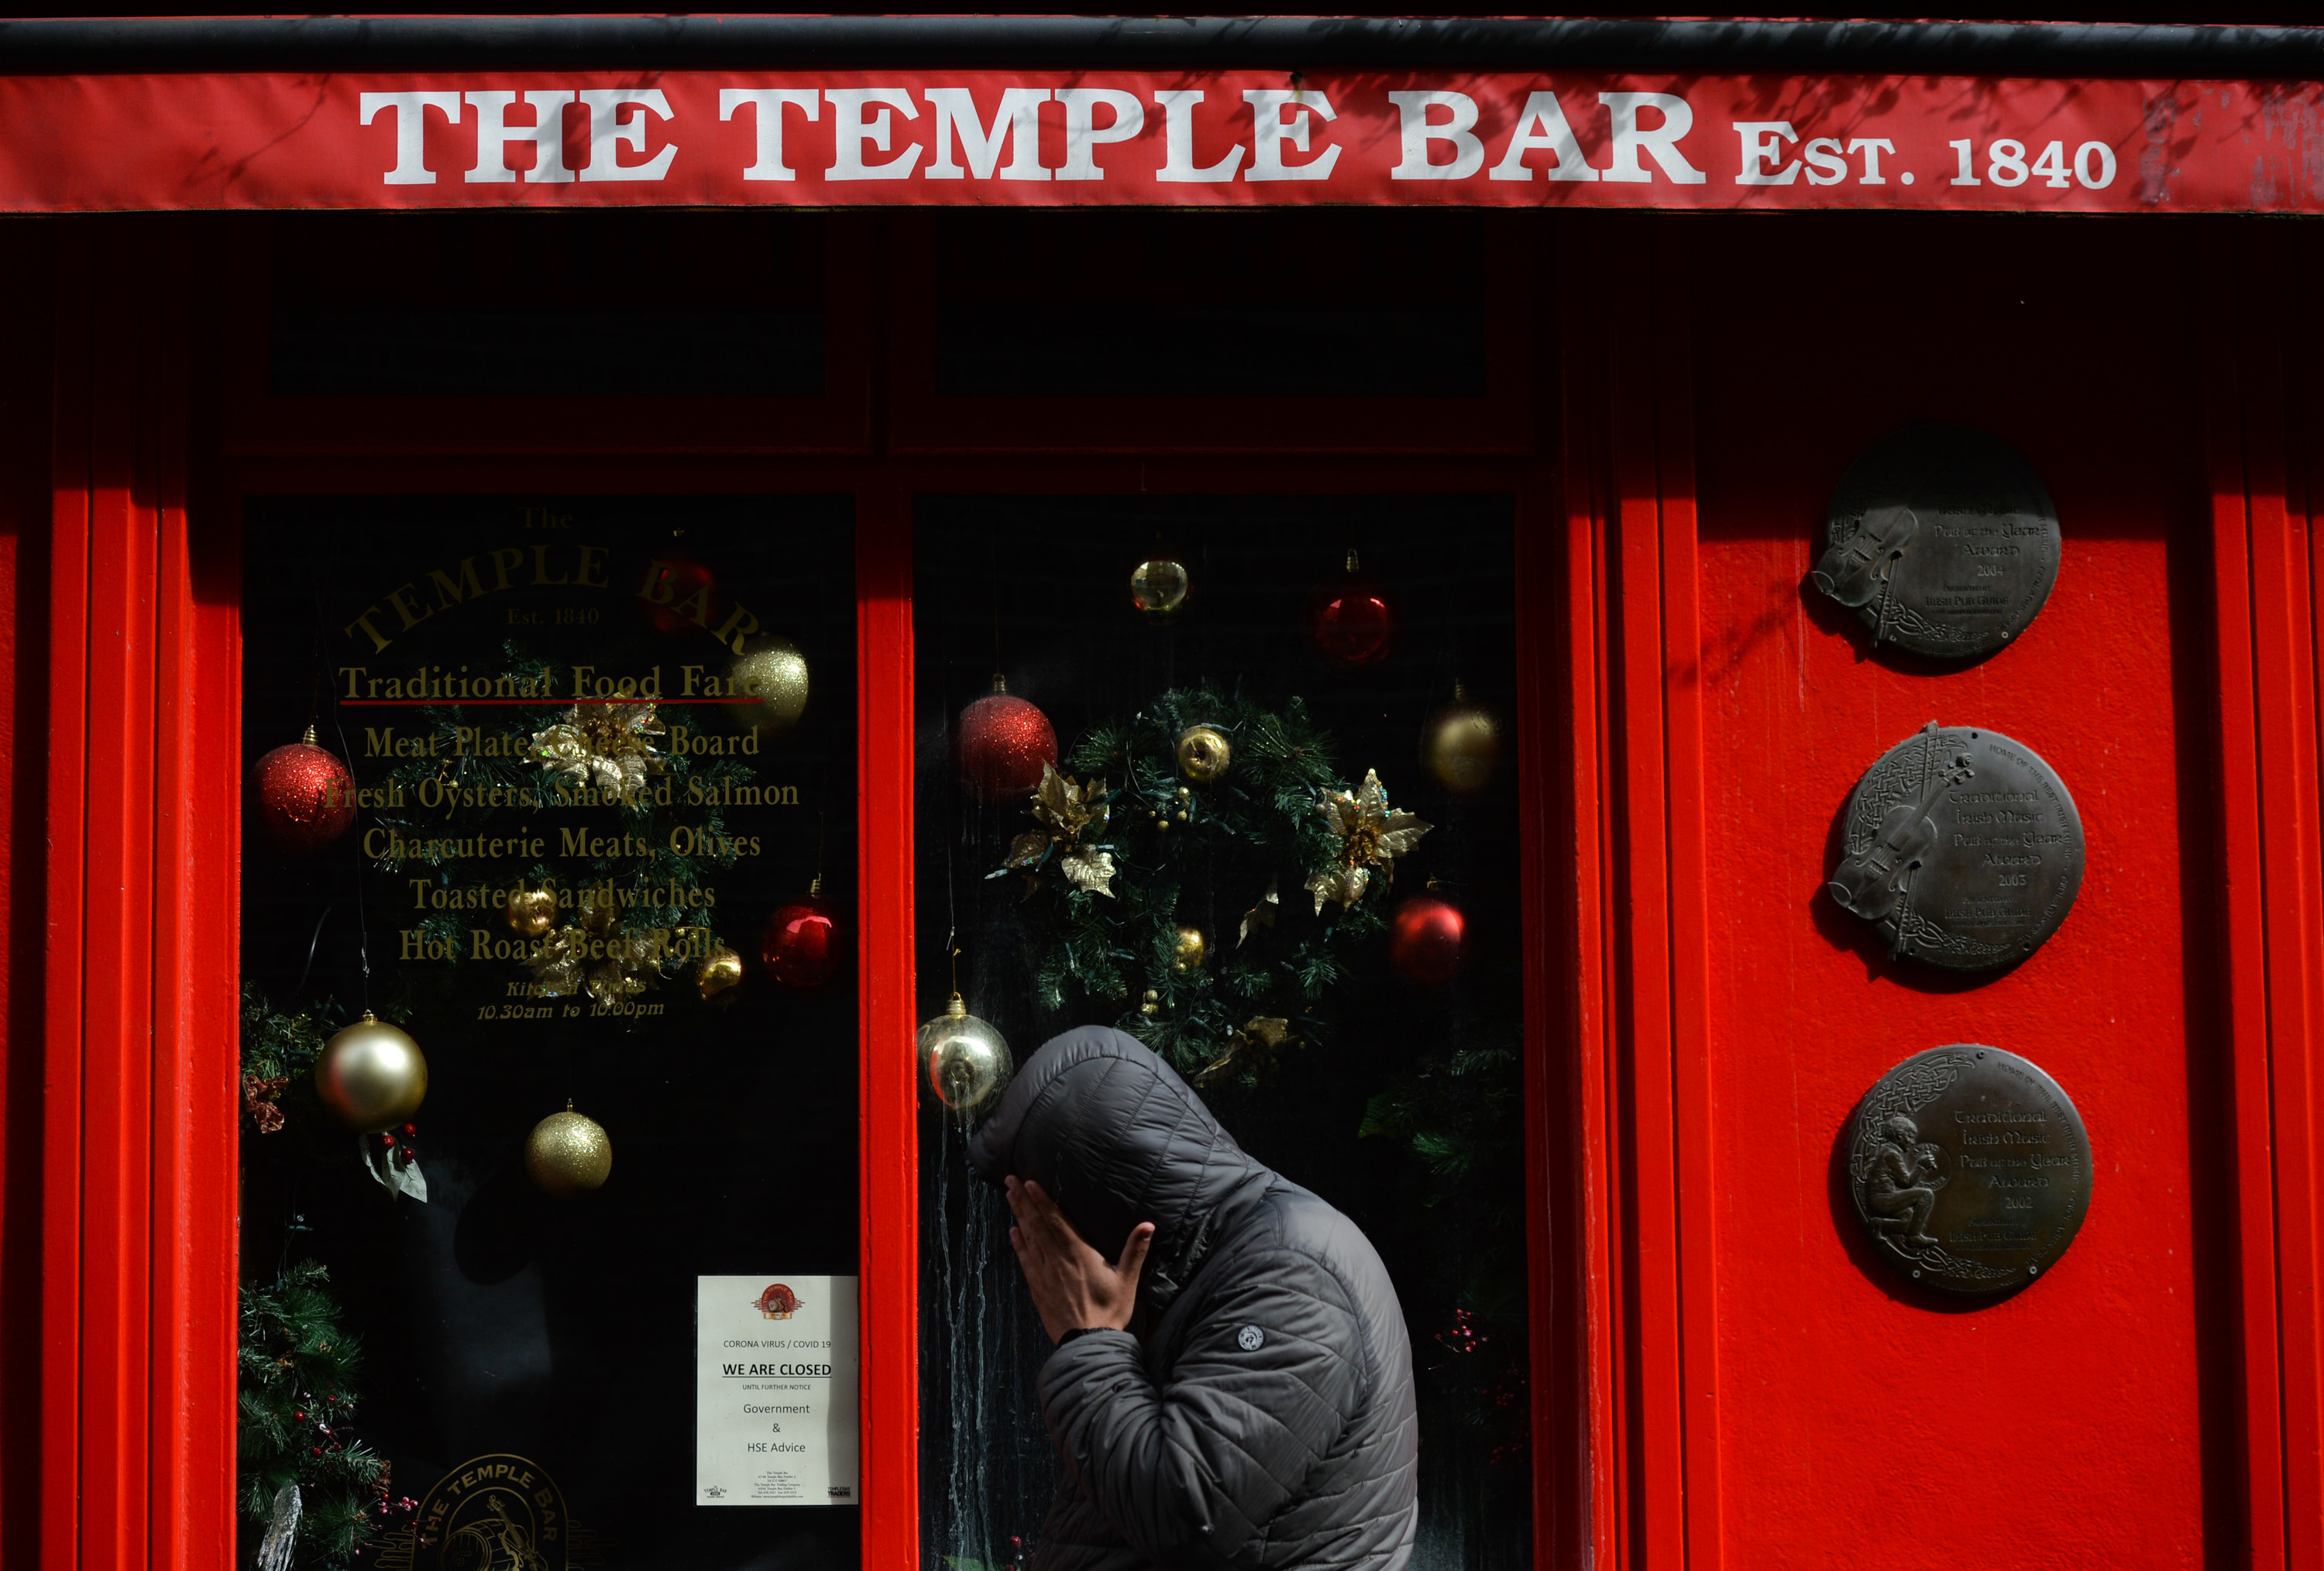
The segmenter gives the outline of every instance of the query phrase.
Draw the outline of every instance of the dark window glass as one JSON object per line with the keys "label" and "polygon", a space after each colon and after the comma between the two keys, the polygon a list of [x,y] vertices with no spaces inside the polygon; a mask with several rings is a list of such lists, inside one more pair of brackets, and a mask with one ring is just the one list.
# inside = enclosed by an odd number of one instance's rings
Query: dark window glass
{"label": "dark window glass", "polygon": [[[314,1261],[364,1362],[343,1390],[301,1391],[294,1443],[320,1449],[359,1443],[392,1465],[390,1499],[420,1502],[420,1514],[371,1511],[363,1566],[477,1567],[852,1566],[859,1560],[854,1506],[759,1505],[755,1473],[709,1503],[697,1474],[697,1291],[720,1276],[759,1284],[715,1306],[756,1329],[755,1292],[858,1271],[857,998],[852,946],[786,977],[765,964],[761,937],[778,911],[819,894],[850,930],[856,814],[852,510],[846,498],[255,497],[246,506],[244,737],[253,766],[307,728],[353,772],[353,819],[318,846],[285,848],[255,781],[245,813],[242,919],[245,1067],[255,1087],[243,1137],[244,1287],[268,1292],[283,1271]],[[418,1110],[357,1133],[322,1104],[312,1050],[370,1008],[420,1044],[429,1077]],[[533,1167],[537,1127],[569,1106],[604,1131],[613,1160],[600,1187],[558,1197],[572,1169]],[[273,1449],[244,1424],[244,1563],[249,1563],[277,1490],[250,1474]],[[778,666],[768,702],[730,702],[738,659]],[[244,1343],[245,1391],[283,1349]],[[413,1151],[426,1199],[393,1189]],[[307,1511],[327,1513],[338,1497],[309,1483]],[[835,1391],[852,1435],[857,1391]],[[805,709],[787,713],[804,664]]]}
{"label": "dark window glass", "polygon": [[824,228],[816,215],[506,211],[417,215],[285,215],[275,219],[269,384],[274,394],[499,397],[819,396],[824,388]]}
{"label": "dark window glass", "polygon": [[1486,392],[1484,226],[1478,214],[1332,211],[1266,213],[946,211],[937,216],[936,386],[946,397],[1480,397]]}
{"label": "dark window glass", "polygon": [[[1505,717],[1514,673],[1511,501],[1501,496],[924,496],[916,504],[918,955],[923,1019],[945,1008],[954,932],[965,1007],[1001,1030],[1020,1063],[1059,1030],[1093,1022],[1130,1030],[1175,1064],[1246,1151],[1353,1218],[1388,1262],[1406,1319],[1422,1422],[1419,1566],[1503,1568],[1528,1563],[1530,1538],[1525,1194],[1522,1168],[1520,957],[1514,740],[1500,720],[1499,757],[1481,764],[1470,733],[1451,755],[1424,744],[1456,702]],[[1034,1385],[1048,1348],[1009,1245],[1006,1205],[965,1168],[971,1126],[926,1098],[922,1137],[922,1523],[931,1564],[1029,1565],[1059,1474]],[[982,726],[964,713],[991,695],[995,671],[1054,728],[1060,771],[1107,786],[1107,818],[1084,832],[1114,858],[1111,893],[1075,900],[1056,846],[1027,882],[1024,836],[1043,834],[1028,793],[992,790]],[[1391,805],[1434,826],[1352,909],[1317,910],[1300,873],[1313,858],[1317,792],[1264,785],[1250,759],[1289,747],[1349,789],[1376,770]],[[1306,619],[1318,586],[1345,590],[1350,550],[1394,615],[1378,661],[1348,670],[1324,658]],[[1180,767],[1171,727],[1207,716],[1232,724],[1227,772],[1205,783]],[[1146,559],[1182,565],[1191,587],[1174,620],[1151,621],[1132,607],[1132,569]],[[1397,919],[1449,905],[1466,928],[1458,957],[1397,939]],[[1337,654],[1372,652],[1361,627],[1324,637]],[[1289,1039],[1268,1047],[1259,1016],[1284,1021]],[[1180,928],[1200,935],[1203,958],[1190,966]]]}

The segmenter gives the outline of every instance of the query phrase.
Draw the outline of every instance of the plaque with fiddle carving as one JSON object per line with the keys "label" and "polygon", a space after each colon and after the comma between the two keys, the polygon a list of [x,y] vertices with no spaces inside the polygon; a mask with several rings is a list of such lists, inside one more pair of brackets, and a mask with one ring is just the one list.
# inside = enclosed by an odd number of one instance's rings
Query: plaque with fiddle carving
{"label": "plaque with fiddle carving", "polygon": [[2016,1054],[1978,1044],[1960,1044],[1924,1051],[1896,1066],[1868,1092],[1855,1112],[1849,1153],[1849,1185],[1858,1221],[1883,1262],[1925,1286],[1970,1296],[2019,1289],[2049,1271],[2072,1241],[2088,1210],[2093,1167],[2087,1130],[2071,1101],[2048,1073]]}
{"label": "plaque with fiddle carving", "polygon": [[2013,965],[2037,948],[2062,922],[2080,888],[2086,857],[2082,828],[2071,795],[2055,772],[2028,747],[1990,729],[1941,727],[1934,721],[1889,751],[1860,780],[1845,808],[1840,859],[1826,886],[1834,903],[1879,929],[1894,957],[1910,957],[1947,969],[1974,971]]}
{"label": "plaque with fiddle carving", "polygon": [[1969,661],[1988,656],[2019,635],[2040,611],[2057,579],[2061,543],[2056,511],[2041,479],[2015,450],[1983,432],[1964,426],[1915,423],[1881,439],[1859,455],[1842,478],[1827,508],[1826,549],[1811,573],[1818,590],[1854,612],[1870,632],[1873,643],[1944,660]]}

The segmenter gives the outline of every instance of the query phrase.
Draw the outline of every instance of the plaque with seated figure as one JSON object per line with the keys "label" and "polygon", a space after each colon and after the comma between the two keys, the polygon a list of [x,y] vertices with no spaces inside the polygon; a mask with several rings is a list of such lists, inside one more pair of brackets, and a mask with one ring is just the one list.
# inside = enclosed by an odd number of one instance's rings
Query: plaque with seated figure
{"label": "plaque with seated figure", "polygon": [[1856,1111],[1849,1152],[1849,1186],[1858,1220],[1882,1261],[1923,1285],[1959,1294],[1992,1295],[2022,1287],[2050,1269],[2070,1243],[2087,1212],[2093,1171],[2088,1133],[2070,1099],[2051,1077],[2015,1053],[1964,1043],[1931,1049],[1901,1062],[1869,1090]]}

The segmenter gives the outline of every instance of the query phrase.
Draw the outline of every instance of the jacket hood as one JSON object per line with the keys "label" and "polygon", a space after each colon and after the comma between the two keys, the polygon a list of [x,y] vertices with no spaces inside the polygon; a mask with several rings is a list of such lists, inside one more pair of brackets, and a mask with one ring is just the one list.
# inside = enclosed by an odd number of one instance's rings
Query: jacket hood
{"label": "jacket hood", "polygon": [[1080,1235],[1110,1260],[1117,1259],[1137,1223],[1151,1221],[1157,1231],[1141,1280],[1141,1294],[1158,1314],[1194,1275],[1203,1261],[1277,1181],[1271,1171],[1247,1155],[1210,1114],[1197,1095],[1153,1051],[1123,1031],[1092,1025],[1065,1032],[1047,1043],[1026,1063],[969,1145],[968,1159],[976,1173],[997,1187],[1009,1175],[1042,1185]]}

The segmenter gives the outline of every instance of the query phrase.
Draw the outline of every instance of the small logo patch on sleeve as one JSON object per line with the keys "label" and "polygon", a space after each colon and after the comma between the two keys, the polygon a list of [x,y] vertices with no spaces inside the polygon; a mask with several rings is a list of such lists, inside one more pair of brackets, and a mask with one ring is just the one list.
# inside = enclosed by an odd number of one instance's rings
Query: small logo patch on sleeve
{"label": "small logo patch on sleeve", "polygon": [[1246,1325],[1238,1331],[1236,1337],[1237,1344],[1244,1351],[1256,1351],[1263,1345],[1265,1339],[1264,1332],[1255,1325]]}

